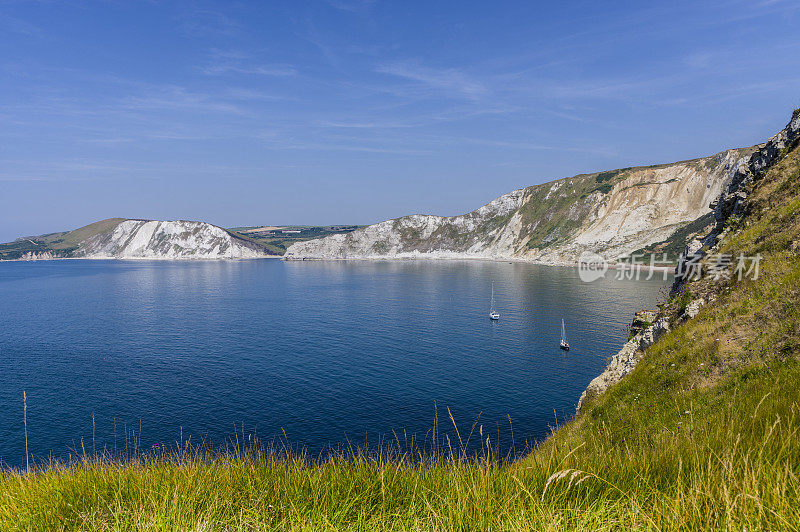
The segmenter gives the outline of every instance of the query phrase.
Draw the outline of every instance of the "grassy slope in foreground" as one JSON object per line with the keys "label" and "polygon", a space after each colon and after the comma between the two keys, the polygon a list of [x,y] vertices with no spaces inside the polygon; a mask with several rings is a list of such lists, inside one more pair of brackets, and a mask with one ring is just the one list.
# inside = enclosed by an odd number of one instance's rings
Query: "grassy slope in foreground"
{"label": "grassy slope in foreground", "polygon": [[[800,521],[800,444],[798,407],[800,375],[800,268],[797,251],[800,240],[800,152],[796,148],[759,180],[751,197],[752,212],[722,243],[725,252],[763,255],[760,279],[715,283],[700,281],[689,285],[687,294],[716,293],[717,299],[693,319],[674,329],[648,350],[636,369],[608,392],[589,401],[575,420],[560,428],[526,459],[505,466],[478,458],[466,460],[452,454],[416,463],[394,455],[335,457],[321,463],[251,454],[200,458],[189,454],[168,459],[144,458],[115,463],[91,461],[37,471],[31,475],[7,470],[0,480],[0,529],[263,529],[527,529],[662,529],[687,528],[796,530]],[[690,296],[681,295],[666,306],[677,314]]]}

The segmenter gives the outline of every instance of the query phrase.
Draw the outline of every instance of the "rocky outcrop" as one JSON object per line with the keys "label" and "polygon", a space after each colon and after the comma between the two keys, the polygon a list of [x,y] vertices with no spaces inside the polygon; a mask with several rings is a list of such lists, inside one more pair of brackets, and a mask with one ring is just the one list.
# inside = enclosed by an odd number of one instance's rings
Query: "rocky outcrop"
{"label": "rocky outcrop", "polygon": [[464,258],[517,259],[552,264],[572,264],[583,251],[592,251],[613,259],[667,238],[680,228],[710,212],[709,204],[727,185],[728,172],[748,149],[730,150],[705,158],[665,165],[624,169],[580,175],[511,192],[470,213],[458,216],[412,215],[371,225],[346,234],[293,244],[286,252],[286,259],[357,259]]}
{"label": "rocky outcrop", "polygon": [[796,110],[787,126],[772,137],[763,145],[750,155],[743,157],[731,171],[727,180],[728,184],[720,196],[713,204],[714,212],[720,230],[724,227],[724,223],[732,216],[744,214],[744,207],[750,185],[763,174],[765,170],[775,163],[782,153],[786,153],[800,142],[800,110]]}
{"label": "rocky outcrop", "polygon": [[577,407],[576,413],[580,411],[588,398],[601,394],[632,371],[644,355],[646,349],[655,343],[663,335],[679,324],[696,316],[707,301],[701,297],[690,302],[677,320],[673,323],[659,311],[647,310],[637,312],[630,329],[632,336],[619,352],[610,359],[609,363],[603,372],[591,381],[580,397]]}
{"label": "rocky outcrop", "polygon": [[143,259],[238,259],[258,258],[268,256],[266,250],[258,244],[235,236],[224,229],[204,222],[176,221],[124,220],[110,230],[94,235],[79,243],[72,256],[86,258]]}
{"label": "rocky outcrop", "polygon": [[605,370],[597,377],[592,380],[582,394],[579,400],[576,412],[580,411],[587,398],[603,393],[611,386],[619,381],[634,369],[648,347],[653,344],[664,334],[670,330],[669,319],[661,318],[641,332],[632,337],[617,354],[613,356]]}
{"label": "rocky outcrop", "polygon": [[60,257],[55,254],[49,251],[45,251],[41,252],[28,252],[23,254],[16,260],[25,261],[50,260],[53,260]]}
{"label": "rocky outcrop", "polygon": [[[754,183],[785,153],[797,146],[800,141],[800,108],[793,113],[788,124],[764,144],[759,146],[750,154],[742,157],[729,171],[725,179],[726,185],[718,197],[710,204],[716,222],[714,230],[705,237],[689,242],[681,256],[676,272],[684,271],[684,263],[698,261],[723,237],[730,219],[743,217],[746,213],[746,201]],[[673,284],[671,293],[678,293],[686,280],[678,275]]]}
{"label": "rocky outcrop", "polygon": [[658,315],[658,310],[643,310],[636,313],[633,321],[630,327],[630,333],[631,337],[643,332],[653,324]]}

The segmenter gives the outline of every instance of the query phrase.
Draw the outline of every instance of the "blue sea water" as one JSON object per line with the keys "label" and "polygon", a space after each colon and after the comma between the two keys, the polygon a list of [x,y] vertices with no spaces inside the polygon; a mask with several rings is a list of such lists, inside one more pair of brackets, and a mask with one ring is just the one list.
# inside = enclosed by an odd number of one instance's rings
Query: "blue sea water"
{"label": "blue sea water", "polygon": [[[375,444],[392,433],[423,438],[432,427],[436,407],[443,430],[449,423],[448,406],[463,434],[478,416],[484,429],[505,453],[512,449],[511,419],[516,450],[547,435],[551,426],[570,417],[583,389],[622,345],[634,311],[654,306],[666,282],[659,273],[650,280],[616,280],[613,272],[591,284],[580,282],[576,269],[519,263],[474,261],[288,262],[273,260],[189,262],[63,260],[0,263],[0,461],[15,467],[24,464],[23,389],[27,395],[28,442],[31,454],[41,460],[49,456],[67,458],[72,450],[110,450],[123,448],[125,432],[135,431],[142,449],[189,439],[219,446],[243,432],[269,442],[277,438],[315,454],[345,441]],[[492,323],[487,317],[492,281],[500,320]],[[561,318],[566,324],[570,352],[559,350]]]}

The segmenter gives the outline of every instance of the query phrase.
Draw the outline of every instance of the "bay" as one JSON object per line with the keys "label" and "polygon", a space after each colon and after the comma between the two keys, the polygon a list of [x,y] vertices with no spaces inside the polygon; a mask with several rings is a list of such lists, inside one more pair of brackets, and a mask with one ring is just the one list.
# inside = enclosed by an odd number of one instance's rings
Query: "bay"
{"label": "bay", "polygon": [[[594,283],[582,283],[575,268],[486,261],[285,262],[276,260],[179,262],[62,260],[0,263],[0,461],[15,468],[24,463],[23,389],[27,395],[29,452],[37,459],[124,448],[125,434],[134,431],[141,450],[188,440],[220,446],[242,434],[317,454],[344,443],[377,446],[396,436],[424,439],[432,428],[436,411],[442,435],[450,430],[449,407],[463,437],[476,421],[504,453],[517,452],[548,434],[552,426],[571,417],[582,390],[624,343],[634,311],[655,306],[667,283],[659,272],[651,280],[616,279],[613,271]],[[492,282],[500,321],[487,318]],[[559,350],[561,318],[565,320],[570,352]]]}

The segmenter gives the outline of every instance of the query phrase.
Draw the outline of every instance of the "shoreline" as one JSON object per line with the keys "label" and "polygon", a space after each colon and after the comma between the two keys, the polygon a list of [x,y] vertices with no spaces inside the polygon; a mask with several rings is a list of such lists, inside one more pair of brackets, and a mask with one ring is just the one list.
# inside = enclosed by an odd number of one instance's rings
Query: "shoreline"
{"label": "shoreline", "polygon": [[[576,261],[551,262],[515,257],[455,256],[440,256],[419,254],[412,256],[380,257],[382,256],[333,258],[316,258],[310,257],[296,258],[281,256],[281,260],[287,262],[333,262],[338,261],[342,262],[349,261],[378,262],[427,261],[475,261],[521,263],[533,264],[547,266],[578,268],[580,263]],[[653,266],[646,264],[637,264],[633,271],[673,272],[678,263],[661,266]],[[631,269],[626,263],[616,262],[608,264],[608,270],[616,270]]]}
{"label": "shoreline", "polygon": [[[545,266],[577,268],[580,263],[576,262],[551,262],[515,257],[448,256],[437,256],[379,257],[318,258],[289,258],[278,255],[234,258],[226,257],[181,257],[177,258],[169,257],[57,257],[37,259],[36,258],[0,259],[0,263],[9,262],[45,262],[70,260],[101,261],[148,261],[195,262],[218,261],[279,260],[287,262],[337,262],[356,261],[367,262],[458,261],[475,261],[521,263]],[[645,264],[638,264],[632,269],[625,263],[608,263],[608,270],[619,270],[630,269],[634,271],[651,272],[673,272],[677,264],[663,266],[652,266]]]}
{"label": "shoreline", "polygon": [[226,257],[210,257],[206,258],[198,257],[185,257],[181,258],[161,257],[57,257],[38,259],[0,259],[0,263],[9,262],[45,262],[70,260],[83,261],[153,261],[192,262],[229,261],[263,260],[261,259],[282,259],[282,256],[274,255],[275,256],[251,257],[234,258]]}

